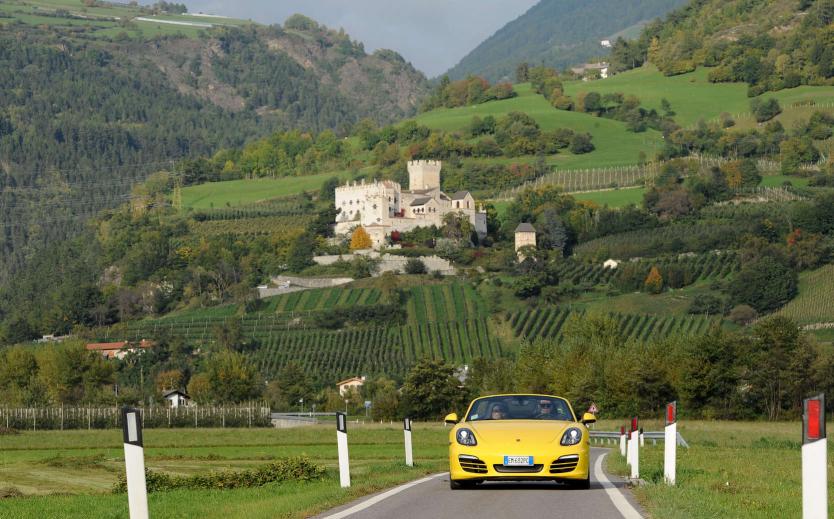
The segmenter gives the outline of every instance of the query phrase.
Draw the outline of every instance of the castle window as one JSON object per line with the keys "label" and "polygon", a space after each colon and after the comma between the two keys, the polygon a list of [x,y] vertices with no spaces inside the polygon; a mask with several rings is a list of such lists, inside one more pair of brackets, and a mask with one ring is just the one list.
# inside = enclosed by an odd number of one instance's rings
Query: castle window
{"label": "castle window", "polygon": [[377,209],[377,204],[373,204],[373,209]]}

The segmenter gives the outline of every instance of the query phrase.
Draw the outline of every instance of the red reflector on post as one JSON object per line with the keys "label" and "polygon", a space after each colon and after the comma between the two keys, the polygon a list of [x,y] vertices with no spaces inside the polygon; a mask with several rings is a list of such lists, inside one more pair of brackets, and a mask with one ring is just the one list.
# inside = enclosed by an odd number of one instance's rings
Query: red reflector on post
{"label": "red reflector on post", "polygon": [[667,404],[666,411],[666,424],[668,425],[672,424],[676,422],[676,401],[671,403]]}
{"label": "red reflector on post", "polygon": [[638,419],[637,417],[633,417],[632,419],[631,426],[631,431],[637,431],[638,429]]}
{"label": "red reflector on post", "polygon": [[625,435],[625,426],[621,426],[620,431],[620,435]]}
{"label": "red reflector on post", "polygon": [[803,401],[803,444],[824,440],[826,436],[825,411],[825,394],[820,394]]}
{"label": "red reflector on post", "polygon": [[808,422],[807,429],[807,434],[808,440],[819,440],[821,436],[820,425],[821,408],[820,404],[820,400],[809,400],[807,404],[807,417]]}

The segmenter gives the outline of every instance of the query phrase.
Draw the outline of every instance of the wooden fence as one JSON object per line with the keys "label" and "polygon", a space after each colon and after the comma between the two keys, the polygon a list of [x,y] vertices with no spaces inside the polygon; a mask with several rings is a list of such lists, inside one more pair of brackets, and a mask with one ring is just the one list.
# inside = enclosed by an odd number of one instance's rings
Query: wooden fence
{"label": "wooden fence", "polygon": [[[140,408],[143,426],[147,428],[222,427],[267,427],[271,425],[271,410],[262,403],[243,406],[191,406],[175,408],[160,406],[150,406]],[[36,431],[40,430],[105,429],[121,427],[121,407],[99,407],[57,406],[50,407],[12,408],[0,407],[0,425],[12,429]]]}

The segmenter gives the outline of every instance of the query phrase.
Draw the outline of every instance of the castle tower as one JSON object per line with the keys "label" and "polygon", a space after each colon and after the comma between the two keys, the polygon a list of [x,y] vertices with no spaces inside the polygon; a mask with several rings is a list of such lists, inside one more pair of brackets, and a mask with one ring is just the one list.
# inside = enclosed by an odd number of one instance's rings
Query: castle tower
{"label": "castle tower", "polygon": [[440,173],[442,165],[441,161],[416,160],[418,161],[408,161],[409,183],[409,190],[412,191],[434,189],[440,189]]}

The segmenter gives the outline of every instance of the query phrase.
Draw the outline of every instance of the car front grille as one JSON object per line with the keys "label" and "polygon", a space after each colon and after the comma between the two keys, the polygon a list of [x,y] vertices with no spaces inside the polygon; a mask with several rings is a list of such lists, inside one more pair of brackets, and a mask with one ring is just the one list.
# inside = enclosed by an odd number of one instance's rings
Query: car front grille
{"label": "car front grille", "polygon": [[543,468],[543,464],[537,464],[529,466],[509,466],[500,464],[493,465],[495,471],[502,473],[536,473],[540,472]]}
{"label": "car front grille", "polygon": [[575,470],[579,462],[579,455],[567,455],[569,456],[564,456],[552,462],[550,466],[550,473],[553,474],[567,473]]}
{"label": "car front grille", "polygon": [[467,472],[482,474],[486,474],[488,471],[486,463],[476,457],[472,456],[459,455],[459,462],[463,470]]}

